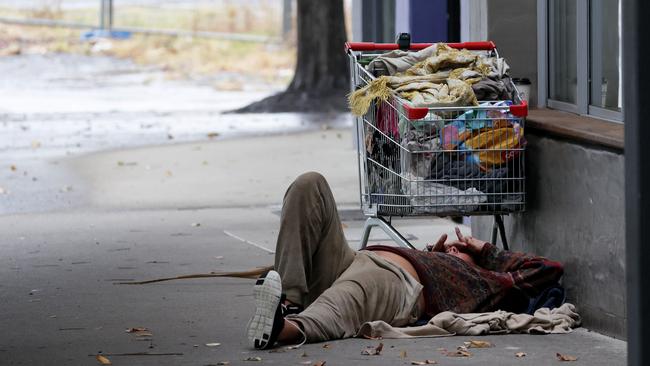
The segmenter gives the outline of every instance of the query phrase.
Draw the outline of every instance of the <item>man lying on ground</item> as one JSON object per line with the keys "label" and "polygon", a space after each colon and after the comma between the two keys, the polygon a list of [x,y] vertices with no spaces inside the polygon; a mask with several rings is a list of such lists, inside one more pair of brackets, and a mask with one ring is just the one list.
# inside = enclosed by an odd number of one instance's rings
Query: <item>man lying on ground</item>
{"label": "man lying on ground", "polygon": [[447,243],[445,234],[427,251],[378,245],[370,246],[361,251],[355,251],[349,247],[344,236],[333,195],[326,181],[320,174],[311,172],[302,175],[294,181],[285,194],[275,258],[274,270],[257,280],[254,290],[256,311],[248,325],[247,334],[253,348],[268,349],[276,343],[313,342],[354,337],[365,322],[380,320],[397,327],[414,324],[421,319],[428,319],[443,311],[462,313],[491,311],[499,309],[517,313],[529,312],[531,302],[545,290],[557,285],[564,271],[561,264],[544,258],[522,253],[501,251],[491,244],[462,234],[456,229],[458,240]]}

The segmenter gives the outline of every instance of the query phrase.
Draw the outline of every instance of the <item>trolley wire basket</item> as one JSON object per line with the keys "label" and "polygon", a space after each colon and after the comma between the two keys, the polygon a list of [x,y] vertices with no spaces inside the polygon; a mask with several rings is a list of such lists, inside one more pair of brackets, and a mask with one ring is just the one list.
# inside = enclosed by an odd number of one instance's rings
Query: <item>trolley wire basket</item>
{"label": "trolley wire basket", "polygon": [[[525,211],[525,148],[524,127],[527,105],[521,98],[514,84],[508,79],[509,99],[478,101],[478,106],[416,108],[408,101],[394,94],[384,100],[380,99],[373,101],[366,113],[356,118],[356,128],[359,163],[360,197],[362,210],[369,218],[361,247],[366,245],[371,226],[380,226],[402,245],[411,246],[383,217],[428,215],[439,216],[495,215],[495,228],[492,241],[496,241],[496,229],[500,229],[503,246],[507,248],[501,215]],[[398,48],[392,44],[348,43],[346,47],[349,55],[353,90],[365,86],[378,76],[368,71],[365,66],[384,51]],[[493,42],[470,42],[447,45],[460,49],[467,49],[487,55],[498,55]],[[415,44],[410,47],[420,49],[430,45]]]}

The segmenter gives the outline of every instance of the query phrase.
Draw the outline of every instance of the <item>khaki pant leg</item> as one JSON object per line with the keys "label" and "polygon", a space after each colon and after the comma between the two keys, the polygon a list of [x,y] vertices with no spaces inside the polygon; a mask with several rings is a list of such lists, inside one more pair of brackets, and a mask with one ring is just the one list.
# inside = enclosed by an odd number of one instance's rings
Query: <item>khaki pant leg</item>
{"label": "khaki pant leg", "polygon": [[287,316],[291,319],[298,321],[304,329],[308,342],[315,342],[352,337],[356,335],[362,324],[369,321],[382,320],[394,326],[404,326],[408,324],[401,315],[404,311],[403,307],[404,297],[408,296],[403,282],[394,272],[378,266],[366,256],[358,255],[348,270],[343,274],[341,279],[337,281],[314,302],[300,314]]}
{"label": "khaki pant leg", "polygon": [[335,202],[330,188],[323,176],[314,172],[309,172],[298,177],[287,190],[284,198],[275,258],[275,270],[279,272],[282,280],[283,291],[291,302],[307,307],[324,291],[331,286],[340,275],[352,263],[356,252],[349,247],[344,235]]}

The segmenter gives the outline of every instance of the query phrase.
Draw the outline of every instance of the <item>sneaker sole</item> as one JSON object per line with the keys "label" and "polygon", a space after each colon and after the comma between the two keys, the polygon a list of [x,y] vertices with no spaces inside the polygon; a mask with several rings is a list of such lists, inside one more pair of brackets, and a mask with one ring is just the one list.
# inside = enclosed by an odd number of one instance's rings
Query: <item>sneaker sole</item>
{"label": "sneaker sole", "polygon": [[255,310],[255,314],[249,322],[247,329],[247,334],[252,348],[262,349],[266,347],[270,339],[273,328],[276,311],[279,305],[282,291],[281,279],[278,273],[274,271],[270,271],[265,278],[258,279],[254,288]]}

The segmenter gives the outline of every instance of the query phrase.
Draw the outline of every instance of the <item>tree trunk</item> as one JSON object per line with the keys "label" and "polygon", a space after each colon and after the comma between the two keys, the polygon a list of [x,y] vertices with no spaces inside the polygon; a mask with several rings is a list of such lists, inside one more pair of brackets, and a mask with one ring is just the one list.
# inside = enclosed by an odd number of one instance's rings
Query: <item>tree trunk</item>
{"label": "tree trunk", "polygon": [[346,40],[342,0],[298,0],[297,34],[298,38],[297,65],[293,80],[288,89],[318,95],[336,90],[349,88],[348,80],[349,68],[348,60],[343,47]]}
{"label": "tree trunk", "polygon": [[344,16],[343,0],[297,0],[297,61],[294,76],[291,83],[285,91],[259,101],[235,111],[244,113],[255,112],[319,112],[342,111],[347,110],[347,102],[346,95],[349,91],[349,62],[344,50],[346,35]]}

